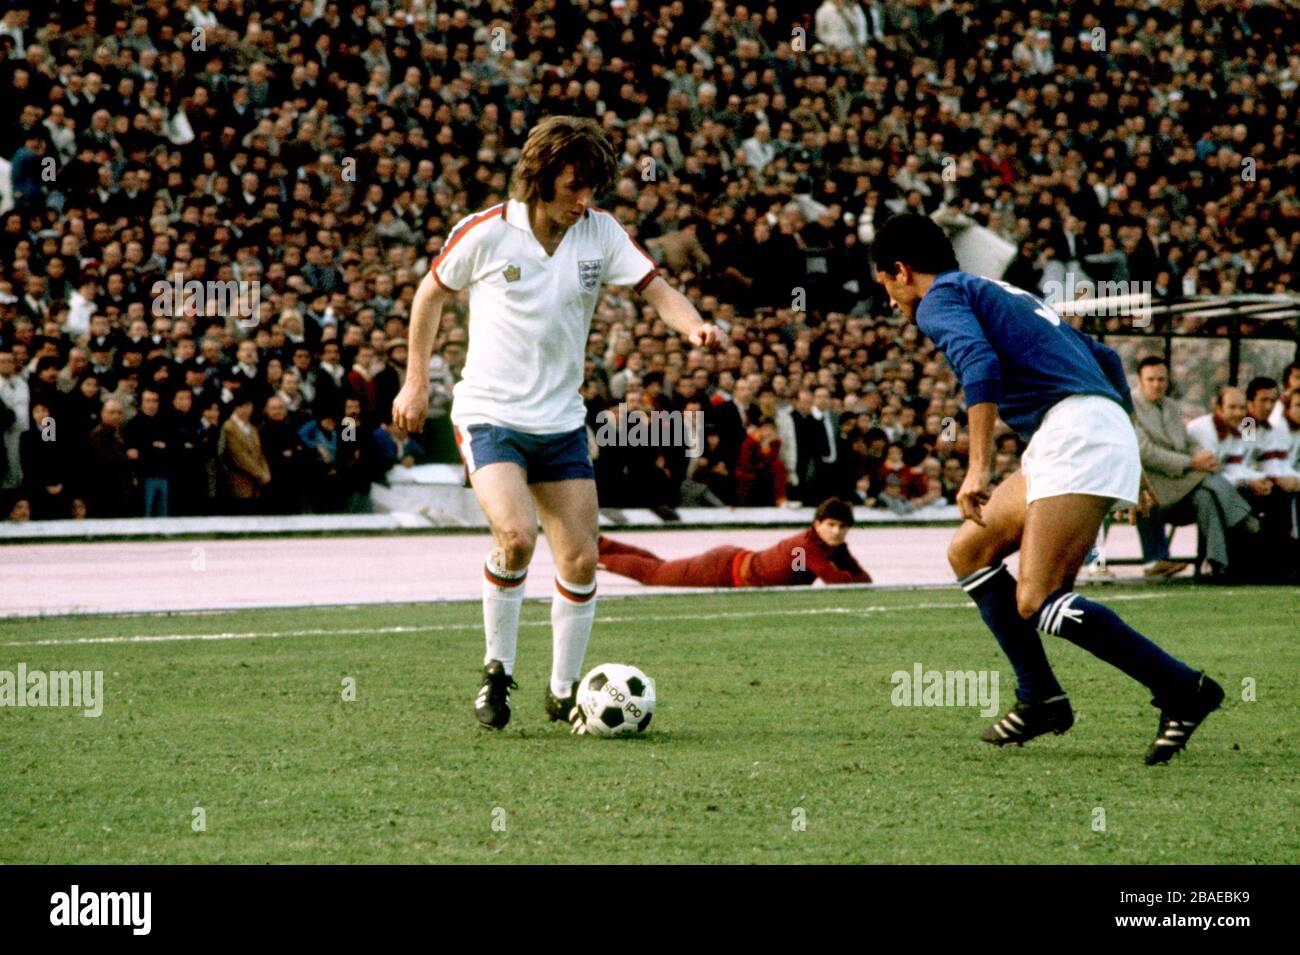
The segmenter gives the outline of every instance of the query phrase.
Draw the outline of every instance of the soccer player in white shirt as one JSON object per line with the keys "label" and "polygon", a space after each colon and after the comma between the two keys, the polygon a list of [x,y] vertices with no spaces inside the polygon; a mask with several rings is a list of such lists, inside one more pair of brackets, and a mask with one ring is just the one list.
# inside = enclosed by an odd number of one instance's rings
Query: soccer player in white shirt
{"label": "soccer player in white shirt", "polygon": [[695,307],[660,276],[655,264],[611,215],[591,205],[594,197],[607,191],[618,172],[617,154],[597,124],[585,118],[552,115],[530,131],[513,174],[509,200],[459,221],[416,292],[411,311],[410,350],[406,381],[393,406],[393,423],[418,433],[428,408],[427,366],[445,302],[463,289],[469,292],[469,349],[462,379],[455,387],[451,417],[474,492],[487,518],[495,545],[485,564],[483,597],[486,650],[483,682],[475,702],[476,717],[484,727],[503,728],[508,722],[523,584],[535,547],[539,517],[558,568],[552,605],[553,662],[544,704],[548,716],[582,732],[581,711],[573,703],[595,612],[595,573],[598,556],[597,495],[584,426],[584,405],[579,393],[590,320],[604,284],[633,286],[670,327],[699,347],[719,348],[722,332],[702,319]]}

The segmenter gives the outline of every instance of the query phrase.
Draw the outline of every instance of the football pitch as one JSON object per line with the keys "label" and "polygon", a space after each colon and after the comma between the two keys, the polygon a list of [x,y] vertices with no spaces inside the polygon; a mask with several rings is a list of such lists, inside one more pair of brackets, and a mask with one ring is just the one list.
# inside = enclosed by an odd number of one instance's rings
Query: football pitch
{"label": "football pitch", "polygon": [[1077,712],[1071,732],[1000,750],[979,742],[980,704],[902,706],[896,672],[939,671],[998,672],[1001,709],[1014,700],[1012,674],[970,603],[957,590],[756,592],[637,597],[602,601],[587,663],[633,662],[657,681],[658,709],[645,737],[616,740],[571,737],[541,711],[550,658],[549,602],[529,601],[524,607],[511,725],[499,734],[478,728],[471,711],[483,654],[478,603],[8,620],[0,624],[0,671],[103,671],[102,715],[89,719],[73,708],[0,706],[0,863],[554,863],[1291,863],[1300,853],[1296,819],[1300,596],[1288,588],[1230,590],[1173,586],[1090,589],[1140,629],[1223,683],[1229,698],[1171,765],[1148,769],[1141,759],[1158,721],[1143,689],[1072,645],[1051,638],[1047,649]]}

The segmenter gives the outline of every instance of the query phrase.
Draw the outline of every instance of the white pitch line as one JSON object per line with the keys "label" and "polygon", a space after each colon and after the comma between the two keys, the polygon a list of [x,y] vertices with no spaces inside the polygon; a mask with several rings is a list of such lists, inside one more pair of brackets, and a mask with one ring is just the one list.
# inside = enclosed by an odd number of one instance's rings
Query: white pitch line
{"label": "white pitch line", "polygon": [[[262,631],[92,637],[68,639],[49,639],[3,642],[0,646],[15,647],[135,644],[175,642],[294,638],[312,636],[361,635],[369,636],[439,632],[482,629],[481,622],[459,624],[438,624],[422,626],[397,626],[374,628],[320,628],[280,631]],[[895,606],[870,606],[859,608],[830,607],[760,611],[727,611],[705,614],[676,614],[596,617],[595,623],[604,624],[740,619],[771,617],[835,615],[854,616],[881,613],[944,609],[975,609],[974,603],[937,603],[928,602]],[[1114,594],[1108,600],[1138,600],[1165,599],[1169,593],[1149,594]],[[550,628],[550,621],[520,621],[520,627]]]}

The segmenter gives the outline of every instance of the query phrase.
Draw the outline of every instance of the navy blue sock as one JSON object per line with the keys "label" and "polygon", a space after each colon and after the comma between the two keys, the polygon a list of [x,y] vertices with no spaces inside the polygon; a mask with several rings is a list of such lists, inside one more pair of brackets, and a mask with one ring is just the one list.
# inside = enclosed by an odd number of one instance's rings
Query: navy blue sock
{"label": "navy blue sock", "polygon": [[1047,700],[1064,694],[1049,664],[1042,643],[1031,621],[1024,620],[1017,610],[1016,581],[1001,562],[995,566],[983,568],[958,580],[961,585],[975,602],[984,621],[996,638],[1014,670],[1017,682],[1017,699],[1027,703]]}
{"label": "navy blue sock", "polygon": [[1172,656],[1128,625],[1112,610],[1062,586],[1045,600],[1037,618],[1038,628],[1045,633],[1069,640],[1148,687],[1153,694],[1156,706],[1183,698],[1195,692],[1200,674]]}

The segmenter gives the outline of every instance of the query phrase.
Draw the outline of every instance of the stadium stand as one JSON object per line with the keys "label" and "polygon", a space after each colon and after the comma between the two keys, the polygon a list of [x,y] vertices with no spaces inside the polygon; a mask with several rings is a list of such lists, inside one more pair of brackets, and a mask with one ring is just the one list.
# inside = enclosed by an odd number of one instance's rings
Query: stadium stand
{"label": "stadium stand", "polygon": [[[1124,357],[1167,354],[1189,415],[1207,413],[1224,384],[1280,372],[1295,357],[1300,168],[1295,95],[1300,78],[1300,9],[1285,2],[870,2],[700,3],[579,0],[349,3],[200,0],[17,2],[0,19],[0,76],[7,88],[0,131],[0,504],[10,519],[365,511],[392,468],[457,459],[447,413],[469,334],[463,301],[447,313],[429,372],[433,408],[423,435],[392,428],[388,409],[405,372],[406,313],[416,285],[459,217],[504,199],[508,173],[529,126],[547,113],[583,114],[599,120],[623,155],[624,176],[602,201],[707,316],[728,330],[732,345],[717,356],[686,348],[626,289],[610,289],[599,305],[589,338],[585,393],[603,507],[811,506],[832,494],[894,514],[923,517],[950,504],[964,474],[964,412],[957,382],[930,343],[894,315],[868,268],[873,231],[892,212],[911,208],[980,230],[1009,250],[1003,279],[1040,294],[1097,286],[1147,290],[1158,320]],[[598,441],[602,424],[642,413],[682,416],[699,451]],[[1108,340],[1133,334],[1134,316],[1077,319]],[[999,441],[998,473],[1014,472],[1023,442],[1010,432]],[[1272,350],[1255,351],[1249,315],[1270,320]]]}

